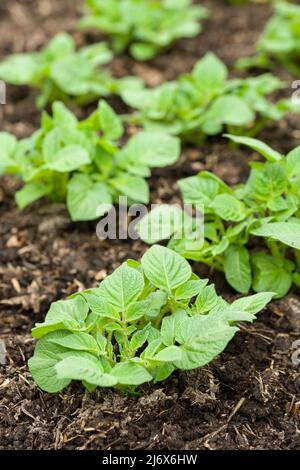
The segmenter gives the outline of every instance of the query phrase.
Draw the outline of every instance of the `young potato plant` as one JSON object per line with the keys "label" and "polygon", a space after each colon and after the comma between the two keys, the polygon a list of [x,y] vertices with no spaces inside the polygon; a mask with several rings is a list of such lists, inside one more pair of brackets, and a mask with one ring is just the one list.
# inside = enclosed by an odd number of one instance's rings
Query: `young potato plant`
{"label": "young potato plant", "polygon": [[268,94],[285,87],[284,83],[273,75],[269,74],[244,79],[240,78],[229,80],[226,66],[213,53],[208,53],[197,63],[191,73],[182,75],[175,81],[165,83],[153,89],[138,88],[124,91],[121,96],[127,104],[139,111],[127,118],[150,129],[162,129],[172,134],[179,135],[185,140],[202,143],[206,136],[219,134],[225,129],[235,134],[241,134],[254,135],[264,127],[268,121],[279,120],[283,117],[286,111],[291,111],[298,108],[289,100],[283,99],[274,104],[266,98]]}
{"label": "young potato plant", "polygon": [[298,77],[300,73],[299,58],[300,60],[300,6],[292,3],[283,2],[275,3],[275,13],[267,23],[264,31],[256,46],[257,54],[253,57],[240,59],[237,63],[237,68],[247,68],[252,67],[271,68],[279,62],[294,75]]}
{"label": "young potato plant", "polygon": [[[244,294],[248,293],[251,287],[256,292],[271,290],[280,298],[287,294],[293,283],[300,287],[300,147],[295,148],[285,157],[265,144],[253,138],[229,136],[234,142],[249,146],[266,158],[267,162],[253,162],[250,175],[246,183],[231,188],[213,174],[205,171],[197,175],[180,180],[179,184],[184,202],[200,208],[204,213],[204,241],[195,238],[194,243],[174,237],[170,241],[168,246],[187,258],[205,263],[217,270],[224,271],[228,283],[237,291]],[[153,240],[147,236],[149,224],[158,220],[154,211],[140,221],[137,230],[141,237],[148,243],[158,242],[159,237]],[[163,205],[164,214],[160,219],[161,227],[168,221],[172,206]],[[168,235],[176,233],[180,228],[178,222]],[[162,230],[155,233],[168,233]]]}
{"label": "young potato plant", "polygon": [[237,321],[255,321],[255,316],[271,300],[273,293],[267,292],[239,299],[230,304],[216,294],[215,287],[192,273],[190,265],[185,259],[170,249],[156,245],[146,252],[140,263],[128,260],[103,281],[100,286],[74,295],[64,301],[53,302],[43,324],[37,324],[31,332],[38,341],[33,357],[29,360],[29,369],[35,381],[42,390],[52,393],[58,392],[68,386],[72,380],[80,380],[90,392],[97,387],[115,387],[131,393],[144,382],[165,380],[175,369],[188,370],[204,366],[220,354],[238,330]]}
{"label": "young potato plant", "polygon": [[24,187],[16,193],[17,205],[22,209],[42,197],[48,197],[51,201],[62,202],[67,201],[67,208],[73,221],[93,220],[107,212],[108,208],[122,195],[127,196],[129,202],[149,203],[149,190],[146,178],[150,176],[150,168],[170,165],[178,159],[180,154],[180,143],[178,139],[160,132],[140,132],[135,135],[120,149],[119,141],[124,131],[119,118],[105,101],[101,101],[96,111],[83,121],[79,122],[73,113],[60,102],[53,103],[53,118],[44,112],[42,116],[41,128],[30,137],[18,141],[14,136],[7,133],[0,133],[0,167],[5,173],[18,175],[25,183]]}
{"label": "young potato plant", "polygon": [[171,45],[176,39],[196,36],[201,30],[200,20],[207,18],[208,12],[205,8],[195,5],[191,5],[191,0],[112,0],[86,0],[87,14],[80,22],[82,28],[97,28],[111,37],[114,50],[118,53],[128,49],[131,55],[138,60],[147,60],[153,58],[161,50]]}
{"label": "young potato plant", "polygon": [[52,103],[56,100],[67,101],[71,99],[80,104],[85,104],[100,97],[104,97],[110,94],[118,94],[124,89],[136,86],[139,82],[139,78],[129,77],[122,79],[114,79],[102,66],[111,61],[113,55],[104,42],[84,47],[76,51],[76,46],[72,37],[66,33],[60,33],[51,40],[47,47],[40,52],[16,54],[7,57],[0,65],[0,78],[6,82],[15,85],[28,85],[40,90],[40,94],[37,99],[37,106],[43,109],[48,102]]}

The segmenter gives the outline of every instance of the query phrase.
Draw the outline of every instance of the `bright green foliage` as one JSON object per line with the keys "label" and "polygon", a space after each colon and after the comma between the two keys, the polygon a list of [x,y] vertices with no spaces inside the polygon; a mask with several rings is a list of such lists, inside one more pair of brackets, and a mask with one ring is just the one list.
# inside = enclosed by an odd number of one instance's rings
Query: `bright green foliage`
{"label": "bright green foliage", "polygon": [[87,14],[81,21],[81,27],[86,28],[97,28],[112,38],[113,47],[116,52],[121,52],[128,48],[133,57],[138,60],[147,60],[152,58],[162,49],[167,47],[178,38],[196,36],[201,30],[200,21],[208,16],[208,12],[205,8],[191,4],[192,0],[108,0],[86,0]]}
{"label": "bright green foliage", "polygon": [[278,61],[293,74],[298,77],[300,72],[299,62],[300,58],[300,6],[292,3],[283,2],[279,2],[275,4],[275,13],[267,23],[264,31],[256,46],[257,54],[253,57],[241,59],[237,62],[237,68],[243,68],[254,67],[271,68]]}
{"label": "bright green foliage", "polygon": [[103,281],[100,286],[74,295],[67,300],[53,303],[43,323],[37,325],[31,332],[38,341],[34,355],[29,361],[29,368],[40,389],[53,393],[62,390],[73,380],[80,380],[89,391],[99,387],[116,387],[129,392],[144,382],[165,380],[175,369],[188,370],[204,366],[221,353],[238,329],[236,321],[253,321],[256,315],[271,299],[274,294],[267,292],[240,299],[230,304],[217,295],[213,285],[207,285],[208,280],[202,280],[193,274],[187,261],[170,249],[155,245],[143,256],[141,263],[128,260]]}
{"label": "bright green foliage", "polygon": [[[277,297],[283,297],[294,283],[300,287],[300,147],[296,148],[285,157],[256,139],[228,136],[235,142],[248,146],[263,155],[268,161],[251,163],[252,169],[247,182],[232,188],[209,172],[201,172],[197,175],[178,181],[185,202],[203,208],[205,220],[204,228],[205,240],[194,244],[189,250],[186,240],[173,237],[169,244],[171,248],[188,258],[202,262],[224,272],[227,280],[231,286],[239,292],[244,294],[248,293],[251,287],[257,292],[268,290],[276,291]],[[151,214],[140,222],[137,228],[142,238],[147,231],[147,226],[151,221]],[[167,206],[164,206],[164,218],[161,223],[168,220]],[[151,243],[149,237],[146,242]],[[158,242],[157,238],[152,242]]]}
{"label": "bright green foliage", "polygon": [[47,47],[40,52],[9,55],[0,65],[0,78],[6,82],[15,85],[28,85],[39,89],[41,93],[37,100],[38,107],[43,108],[48,102],[52,103],[56,100],[68,101],[68,99],[73,99],[79,104],[84,104],[110,94],[118,94],[125,89],[136,87],[139,82],[139,78],[129,77],[122,79],[114,79],[102,66],[110,62],[113,56],[105,43],[100,43],[83,47],[76,52],[76,46],[72,37],[66,33],[60,33],[51,40]]}
{"label": "bright green foliage", "polygon": [[170,165],[178,159],[180,154],[180,144],[178,139],[160,132],[150,133],[146,131],[138,133],[120,150],[118,143],[123,133],[123,128],[119,118],[105,101],[101,101],[96,111],[87,119],[81,122],[60,102],[53,103],[53,117],[43,113],[41,128],[30,137],[17,142],[15,137],[7,133],[0,133],[0,167],[6,173],[19,175],[25,183],[24,187],[15,194],[19,208],[23,208],[46,195],[51,201],[66,201],[71,217],[75,221],[95,219],[104,214],[120,195],[128,196],[129,202],[149,203],[149,190],[145,178],[150,177],[150,168]]}
{"label": "bright green foliage", "polygon": [[165,83],[153,89],[138,88],[124,91],[121,96],[127,104],[138,110],[137,114],[129,118],[149,129],[162,129],[179,136],[186,140],[200,142],[208,135],[215,135],[221,133],[224,128],[235,134],[245,134],[254,135],[265,126],[268,121],[281,119],[287,110],[297,109],[291,100],[280,100],[274,105],[265,96],[274,91],[285,87],[284,83],[274,76],[269,74],[243,79],[227,79],[228,72],[226,66],[213,53],[207,53],[195,66],[191,73],[182,75],[175,81]]}

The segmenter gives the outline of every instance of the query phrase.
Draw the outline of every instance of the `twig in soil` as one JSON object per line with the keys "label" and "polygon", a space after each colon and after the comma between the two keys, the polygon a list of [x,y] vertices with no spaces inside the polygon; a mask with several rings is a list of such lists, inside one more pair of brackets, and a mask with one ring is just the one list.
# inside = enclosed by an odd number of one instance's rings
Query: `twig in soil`
{"label": "twig in soil", "polygon": [[19,294],[21,294],[22,290],[19,282],[16,278],[12,278],[14,279],[11,279],[11,283],[15,291]]}
{"label": "twig in soil", "polygon": [[39,418],[34,417],[34,416],[25,409],[23,403],[20,407],[21,411],[26,415],[31,418],[34,422],[38,420],[38,419],[44,424],[46,424],[46,421],[45,421],[39,417]]}
{"label": "twig in soil", "polygon": [[[103,433],[99,433],[92,435],[84,445],[78,448],[80,449],[77,450],[86,450],[89,444],[98,438],[102,438],[103,439],[107,438],[107,434],[116,427],[114,423],[108,430]],[[119,438],[115,441],[114,441],[102,449],[105,450],[109,449],[111,445],[113,445],[121,439]],[[71,438],[64,442],[68,442],[75,438]]]}
{"label": "twig in soil", "polygon": [[0,385],[0,390],[1,390],[8,387],[10,383],[10,380],[9,379],[5,379],[4,382],[3,381]]}
{"label": "twig in soil", "polygon": [[234,409],[229,416],[227,420],[227,424],[228,424],[236,413],[237,413],[244,403],[246,399],[245,397],[242,397],[237,404]]}
{"label": "twig in soil", "polygon": [[240,330],[244,331],[245,332],[253,335],[258,336],[265,340],[265,341],[269,343],[273,342],[273,338],[271,338],[260,333],[259,334],[259,330],[255,330],[253,327],[253,329],[242,326],[244,325],[239,325]]}
{"label": "twig in soil", "polygon": [[247,398],[243,397],[242,397],[237,404],[227,419],[226,423],[216,430],[204,436],[201,440],[202,443],[204,440],[204,446],[208,448],[210,448],[209,443],[208,441],[217,435],[221,432],[226,429],[229,423],[242,406]]}
{"label": "twig in soil", "polygon": [[294,415],[298,414],[298,413],[300,410],[300,401],[299,401],[295,403],[294,406],[293,413]]}
{"label": "twig in soil", "polygon": [[47,406],[45,401],[44,400],[43,396],[41,392],[39,392],[39,396],[41,401],[43,405],[45,410],[47,410]]}
{"label": "twig in soil", "polygon": [[295,400],[296,399],[295,395],[293,395],[291,401],[287,410],[287,414],[290,414],[294,406]]}
{"label": "twig in soil", "polygon": [[30,382],[20,373],[19,372],[19,376],[22,380],[23,379],[24,382],[28,385],[30,385]]}
{"label": "twig in soil", "polygon": [[19,345],[18,348],[22,359],[25,364],[26,361],[25,356],[23,352],[23,351]]}

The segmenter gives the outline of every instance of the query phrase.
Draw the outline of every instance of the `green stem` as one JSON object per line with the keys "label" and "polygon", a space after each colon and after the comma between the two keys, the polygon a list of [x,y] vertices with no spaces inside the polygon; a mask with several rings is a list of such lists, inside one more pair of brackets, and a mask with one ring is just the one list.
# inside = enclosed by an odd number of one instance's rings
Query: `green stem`
{"label": "green stem", "polygon": [[267,245],[272,255],[273,256],[277,258],[282,258],[282,254],[283,255],[278,245],[275,241],[267,241]]}

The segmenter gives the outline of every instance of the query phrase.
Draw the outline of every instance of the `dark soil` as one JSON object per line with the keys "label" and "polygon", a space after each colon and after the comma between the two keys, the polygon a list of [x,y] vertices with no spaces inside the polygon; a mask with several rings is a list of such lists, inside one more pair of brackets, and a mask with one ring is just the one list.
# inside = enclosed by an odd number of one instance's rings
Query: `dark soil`
{"label": "dark soil", "polygon": [[[25,364],[35,347],[29,331],[36,321],[42,321],[52,301],[63,298],[79,289],[95,286],[127,257],[139,258],[146,248],[141,242],[100,242],[95,235],[95,223],[71,224],[64,207],[38,203],[23,212],[16,211],[13,195],[17,184],[12,178],[6,177],[0,180],[0,360],[4,359],[1,349],[6,346],[6,365],[0,368],[0,449],[300,449],[300,372],[291,365],[292,342],[300,338],[300,293],[296,289],[284,300],[273,302],[254,325],[241,325],[241,330],[223,353],[208,367],[188,373],[178,372],[163,384],[144,386],[140,397],[130,398],[106,389],[88,395],[78,383],[57,395],[44,394],[36,388]],[[111,68],[117,75],[138,74],[153,85],[189,70],[203,53],[213,50],[231,67],[236,58],[253,53],[253,45],[270,13],[269,7],[257,4],[244,7],[230,7],[224,0],[203,2],[213,9],[201,35],[195,39],[178,41],[171,50],[147,64],[137,64],[125,55],[116,59]],[[79,15],[81,1],[62,0],[4,0],[0,8],[0,59],[12,52],[36,50],[42,46],[58,31],[66,30],[74,34],[78,44],[97,39],[97,35],[76,32],[76,20]],[[257,158],[247,150],[232,150],[223,139],[214,139],[199,149],[186,148],[180,161],[175,167],[154,172],[150,182],[153,201],[174,201],[179,199],[175,180],[205,168],[212,170],[231,184],[244,180],[247,174],[247,157]],[[0,106],[1,129],[13,132],[20,137],[30,135],[38,126],[40,117],[34,106],[34,92],[25,88],[8,87],[7,106]],[[290,116],[281,122],[270,125],[260,136],[282,153],[300,144],[300,117]],[[212,273],[218,289],[228,300],[234,295],[220,274]],[[291,82],[292,78],[281,71],[281,75]],[[194,269],[201,273],[203,268],[195,264]]]}

